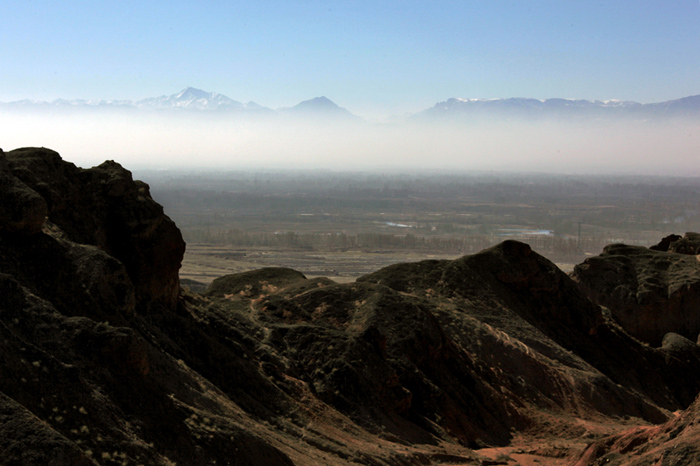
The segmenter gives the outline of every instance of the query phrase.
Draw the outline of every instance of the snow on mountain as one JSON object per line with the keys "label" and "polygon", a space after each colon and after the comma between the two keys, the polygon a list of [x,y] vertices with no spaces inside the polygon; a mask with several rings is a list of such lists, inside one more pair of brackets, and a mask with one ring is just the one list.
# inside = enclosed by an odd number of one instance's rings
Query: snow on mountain
{"label": "snow on mountain", "polygon": [[241,110],[245,108],[243,104],[224,95],[212,92],[208,92],[198,89],[192,87],[188,87],[179,93],[168,96],[163,96],[141,100],[134,104],[137,108],[160,109],[181,109],[212,110]]}
{"label": "snow on mountain", "polygon": [[253,111],[257,113],[266,111],[273,112],[271,109],[252,103],[245,105],[222,94],[204,91],[193,87],[189,87],[176,94],[150,98],[135,101],[129,100],[114,100],[58,99],[48,102],[25,100],[4,103],[0,103],[0,107],[21,109],[44,108],[53,108],[88,109],[109,108],[155,110],[234,111]]}
{"label": "snow on mountain", "polygon": [[446,101],[437,103],[432,109],[440,109],[444,110],[455,109],[461,110],[475,108],[509,108],[513,109],[524,108],[551,108],[618,108],[622,107],[629,108],[643,105],[635,102],[613,100],[605,101],[596,100],[592,101],[580,99],[553,98],[544,100],[529,98],[474,99],[451,98]]}

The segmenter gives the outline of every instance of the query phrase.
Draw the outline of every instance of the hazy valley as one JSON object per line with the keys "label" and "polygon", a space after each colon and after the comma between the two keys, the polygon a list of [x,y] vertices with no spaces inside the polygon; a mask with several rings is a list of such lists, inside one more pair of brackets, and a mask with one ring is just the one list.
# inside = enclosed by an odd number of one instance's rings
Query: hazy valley
{"label": "hazy valley", "polygon": [[207,283],[224,273],[266,266],[286,266],[302,271],[306,276],[327,276],[340,281],[349,281],[390,264],[429,258],[451,258],[472,254],[507,239],[521,240],[568,272],[587,257],[598,254],[607,244],[616,243],[650,246],[672,232],[700,231],[700,179],[629,176],[587,176],[528,174],[380,174],[372,173],[259,171],[187,174],[183,172],[146,171],[137,175],[149,181],[153,194],[179,226],[188,245],[181,276]]}

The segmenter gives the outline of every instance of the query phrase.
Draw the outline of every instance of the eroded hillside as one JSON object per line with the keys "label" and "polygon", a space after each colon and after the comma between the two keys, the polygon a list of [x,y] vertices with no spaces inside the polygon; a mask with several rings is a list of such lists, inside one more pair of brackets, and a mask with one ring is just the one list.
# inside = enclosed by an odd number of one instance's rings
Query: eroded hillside
{"label": "eroded hillside", "polygon": [[[530,464],[641,464],[673,458],[673,464],[695,464],[695,398],[700,388],[700,369],[695,308],[681,304],[695,301],[699,263],[692,254],[692,235],[659,251],[614,246],[576,268],[575,281],[523,243],[509,241],[462,259],[393,265],[343,285],[324,278],[310,279],[291,269],[271,268],[219,278],[201,295],[180,288],[177,273],[185,246],[178,229],[149,194],[149,188],[114,161],[89,169],[79,169],[48,149],[27,149],[0,153],[0,345],[0,456],[5,464],[291,465]],[[684,455],[666,453],[666,442],[682,443]],[[661,316],[646,326],[649,311]]]}

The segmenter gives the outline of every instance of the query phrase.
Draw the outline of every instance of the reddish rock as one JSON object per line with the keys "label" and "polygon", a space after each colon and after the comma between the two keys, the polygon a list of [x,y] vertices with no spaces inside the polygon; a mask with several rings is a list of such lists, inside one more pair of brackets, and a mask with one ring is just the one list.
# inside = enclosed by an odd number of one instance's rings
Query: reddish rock
{"label": "reddish rock", "polygon": [[572,466],[635,466],[656,465],[695,466],[700,464],[700,397],[685,411],[676,415],[673,419],[662,425],[635,427],[592,443],[584,450],[574,462]]}

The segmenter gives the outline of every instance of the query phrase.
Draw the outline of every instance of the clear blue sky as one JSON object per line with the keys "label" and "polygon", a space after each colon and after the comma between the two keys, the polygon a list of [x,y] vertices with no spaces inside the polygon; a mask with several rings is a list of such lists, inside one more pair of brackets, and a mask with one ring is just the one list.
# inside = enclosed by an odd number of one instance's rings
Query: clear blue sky
{"label": "clear blue sky", "polygon": [[188,86],[219,92],[244,102],[251,100],[270,107],[289,106],[321,94],[363,116],[419,111],[449,97],[562,97],[596,99],[618,99],[653,102],[700,94],[700,4],[699,0],[517,1],[260,1],[81,1],[5,0],[0,3],[0,102],[23,99],[48,100],[59,98],[135,99],[175,93]]}

